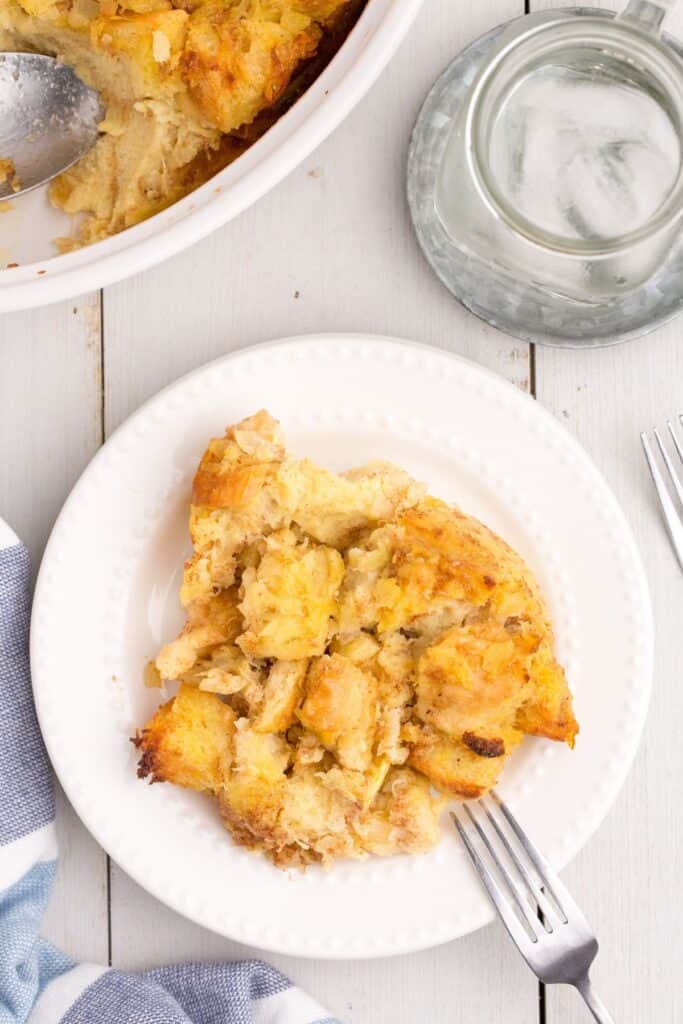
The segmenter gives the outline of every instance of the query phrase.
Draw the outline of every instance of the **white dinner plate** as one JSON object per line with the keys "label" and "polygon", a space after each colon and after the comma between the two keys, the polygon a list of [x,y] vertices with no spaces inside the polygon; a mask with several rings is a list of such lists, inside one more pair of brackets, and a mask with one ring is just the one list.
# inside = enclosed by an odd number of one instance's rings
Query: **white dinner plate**
{"label": "white dinner plate", "polygon": [[36,590],[31,639],[33,680],[40,723],[59,779],[85,825],[125,871],[160,900],[209,929],[258,947],[312,957],[368,957],[403,953],[454,939],[491,921],[493,913],[447,820],[441,844],[427,855],[338,864],[331,871],[284,872],[232,843],[210,799],[169,785],[148,785],[135,778],[136,754],[128,738],[152,715],[160,695],[143,687],[143,667],[181,625],[178,589],[183,558],[188,555],[187,520],[191,478],[207,440],[228,424],[263,407],[281,419],[292,451],[336,470],[379,458],[392,460],[428,484],[431,491],[479,517],[523,554],[541,581],[556,629],[558,656],[567,669],[581,730],[574,751],[551,741],[529,738],[512,757],[499,789],[553,864],[560,869],[579,850],[608,811],[629,769],[646,713],[651,678],[652,642],[651,613],[645,577],[630,530],[605,481],[575,440],[537,403],[483,368],[435,349],[382,337],[325,335],[292,339],[234,353],[185,377],[148,402],[118,430],[86,469],[59,516],[45,554]]}

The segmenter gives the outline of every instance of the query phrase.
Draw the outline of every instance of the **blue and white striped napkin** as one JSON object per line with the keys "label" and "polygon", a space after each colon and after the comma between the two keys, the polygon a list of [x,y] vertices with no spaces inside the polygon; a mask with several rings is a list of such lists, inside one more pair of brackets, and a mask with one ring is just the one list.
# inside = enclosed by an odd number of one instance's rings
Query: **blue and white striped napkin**
{"label": "blue and white striped napkin", "polygon": [[42,917],[55,878],[57,861],[52,773],[36,719],[29,675],[28,640],[30,615],[29,562],[26,550],[0,520],[0,1024],[158,1024],[338,1024],[314,1001],[270,966],[257,960],[215,964],[193,963],[169,966],[141,973],[129,973],[92,964],[78,964],[38,936]]}

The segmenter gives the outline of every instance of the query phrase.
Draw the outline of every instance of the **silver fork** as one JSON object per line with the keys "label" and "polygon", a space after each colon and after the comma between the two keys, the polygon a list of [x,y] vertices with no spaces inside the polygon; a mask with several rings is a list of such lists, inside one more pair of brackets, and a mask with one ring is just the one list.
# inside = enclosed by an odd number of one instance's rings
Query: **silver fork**
{"label": "silver fork", "polygon": [[[641,433],[641,440],[649,469],[662,509],[667,529],[680,566],[683,571],[683,521],[681,517],[683,510],[683,483],[663,443],[659,431],[655,428],[653,433],[665,467],[669,475],[670,481],[679,503],[678,510],[671,496],[653,453],[652,447],[645,433]],[[683,463],[683,449],[674,430],[672,422],[667,420],[667,427],[679,460]],[[678,414],[679,423],[683,424],[683,415]]]}
{"label": "silver fork", "polygon": [[530,840],[502,800],[493,791],[489,797],[476,802],[477,814],[467,802],[458,813],[468,816],[480,839],[480,843],[454,812],[451,816],[478,873],[508,932],[529,966],[541,981],[548,984],[561,983],[572,985],[578,989],[596,1021],[602,1024],[614,1024],[613,1019],[590,986],[589,969],[598,951],[598,943],[582,913],[562,883]]}

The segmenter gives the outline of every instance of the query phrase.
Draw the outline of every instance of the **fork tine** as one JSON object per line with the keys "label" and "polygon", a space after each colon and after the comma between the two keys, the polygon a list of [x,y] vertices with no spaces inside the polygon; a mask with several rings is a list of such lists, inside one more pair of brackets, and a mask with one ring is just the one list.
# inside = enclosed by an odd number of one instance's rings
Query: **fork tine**
{"label": "fork tine", "polygon": [[539,906],[544,916],[548,921],[551,930],[550,922],[559,918],[562,923],[567,923],[567,918],[558,901],[554,900],[555,906],[550,902],[540,886],[538,886],[505,834],[495,816],[484,803],[480,801],[485,810],[489,820],[511,860],[515,865],[524,882],[530,896]]}
{"label": "fork tine", "polygon": [[[683,464],[683,449],[674,430],[673,425],[670,420],[666,423],[675,448],[680,460]],[[679,416],[679,420],[683,421],[683,417]]]}
{"label": "fork tine", "polygon": [[548,862],[529,838],[505,803],[494,790],[489,794],[494,798],[523,848],[536,868],[543,883],[543,887],[553,900],[563,915],[566,923],[570,922],[574,927],[581,926],[590,932],[585,916],[561,880],[550,866]]}
{"label": "fork tine", "polygon": [[550,895],[562,914],[566,923],[570,912],[580,913],[572,898],[545,858],[529,838],[505,803],[496,792],[492,790],[491,795],[514,832],[522,847],[536,868],[541,879],[543,886]]}
{"label": "fork tine", "polygon": [[473,845],[464,827],[456,814],[451,811],[450,816],[463,842],[473,864],[512,939],[523,952],[533,943],[537,941],[536,936],[532,939],[521,923],[509,901],[504,894],[490,871]]}
{"label": "fork tine", "polygon": [[668,454],[658,430],[655,428],[653,432],[662,458],[669,474],[674,489],[679,501],[683,506],[683,486],[676,470]]}
{"label": "fork tine", "polygon": [[649,470],[660,501],[669,536],[680,566],[683,571],[683,526],[666,487],[666,485],[657,465],[649,442],[645,434],[641,432],[641,440]]}
{"label": "fork tine", "polygon": [[512,876],[500,858],[486,833],[468,805],[464,804],[465,810],[483,842],[499,874],[502,878],[522,918],[522,923],[527,925],[536,942],[538,938],[537,928],[538,920],[535,915],[530,912],[530,908],[525,905],[524,900]]}

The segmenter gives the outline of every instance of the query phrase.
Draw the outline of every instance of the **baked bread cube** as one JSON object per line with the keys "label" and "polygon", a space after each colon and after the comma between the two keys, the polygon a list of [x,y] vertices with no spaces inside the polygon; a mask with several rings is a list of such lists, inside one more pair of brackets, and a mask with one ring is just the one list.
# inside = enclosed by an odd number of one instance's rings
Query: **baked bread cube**
{"label": "baked bread cube", "polygon": [[273,104],[282,95],[299,63],[314,54],[321,36],[321,29],[311,17],[298,11],[289,0],[241,0],[227,3],[222,0],[206,0],[191,13],[183,60],[183,74],[192,96],[208,120],[225,134],[253,121],[261,110]]}
{"label": "baked bread cube", "polygon": [[342,556],[334,549],[324,546],[313,546],[306,543],[292,543],[274,534],[256,568],[246,568],[242,577],[240,610],[244,621],[244,631],[236,641],[246,654],[262,658],[277,658],[291,661],[323,654],[331,634],[338,606],[337,597],[344,572]]}
{"label": "baked bread cube", "polygon": [[220,791],[225,774],[232,763],[236,717],[233,711],[216,696],[189,686],[181,686],[177,696],[162,705],[137,738],[136,743],[141,752],[138,770],[139,778],[149,777],[153,782],[169,782],[188,788],[215,793]]}
{"label": "baked bread cube", "polygon": [[378,714],[376,686],[374,679],[341,655],[335,654],[315,659],[307,674],[305,699],[297,715],[302,724],[317,736],[325,747],[332,752],[342,767],[360,772],[368,771],[373,759],[373,746]]}
{"label": "baked bread cube", "polygon": [[294,661],[276,661],[271,668],[263,688],[262,701],[254,721],[254,727],[257,732],[285,733],[296,723],[296,709],[302,698],[305,679],[309,664],[308,659]]}
{"label": "baked bread cube", "polygon": [[513,729],[501,730],[503,735],[495,739],[483,742],[474,736],[470,744],[464,739],[454,740],[428,727],[411,725],[406,728],[404,736],[409,745],[408,765],[427,777],[440,792],[462,799],[472,799],[480,797],[497,783],[508,755],[522,739],[522,733]]}
{"label": "baked bread cube", "polygon": [[392,770],[369,813],[352,825],[364,849],[376,855],[386,856],[398,853],[423,853],[433,847],[440,839],[439,814],[444,802],[433,794],[427,779],[408,768]]}

